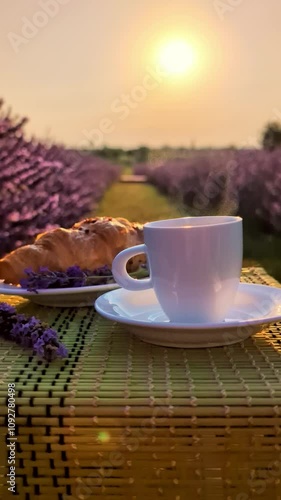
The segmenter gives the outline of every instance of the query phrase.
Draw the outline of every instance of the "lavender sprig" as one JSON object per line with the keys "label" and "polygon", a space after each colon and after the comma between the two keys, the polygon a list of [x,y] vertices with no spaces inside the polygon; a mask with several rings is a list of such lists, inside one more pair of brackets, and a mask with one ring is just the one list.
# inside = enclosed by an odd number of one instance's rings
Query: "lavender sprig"
{"label": "lavender sprig", "polygon": [[28,317],[23,314],[17,314],[16,309],[8,304],[4,303],[0,303],[0,330],[3,337],[9,340],[12,340],[23,347],[32,348],[35,353],[48,361],[50,361],[58,357],[63,358],[67,356],[67,350],[64,345],[60,343],[58,336],[56,331],[50,328],[47,324],[42,322],[33,316],[32,317]]}
{"label": "lavender sprig", "polygon": [[67,268],[65,272],[59,271],[52,271],[45,267],[40,267],[38,273],[29,268],[24,270],[27,277],[20,280],[21,287],[33,292],[35,292],[39,289],[60,288],[77,287],[81,287],[85,286],[107,284],[113,281],[112,270],[106,265],[92,271],[88,270],[83,270],[78,266],[72,266]]}

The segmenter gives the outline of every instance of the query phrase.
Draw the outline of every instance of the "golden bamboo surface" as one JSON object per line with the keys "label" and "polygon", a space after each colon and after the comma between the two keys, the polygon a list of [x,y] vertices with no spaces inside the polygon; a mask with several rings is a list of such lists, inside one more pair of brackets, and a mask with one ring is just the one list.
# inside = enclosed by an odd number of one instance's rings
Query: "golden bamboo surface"
{"label": "golden bamboo surface", "polygon": [[[42,500],[89,500],[93,499],[128,500],[164,499],[169,500],[281,500],[281,323],[271,325],[246,341],[227,347],[204,349],[178,349],[159,347],[143,343],[119,325],[101,318],[93,308],[54,308],[38,306],[17,297],[0,296],[0,300],[16,305],[20,312],[35,315],[55,328],[69,351],[68,358],[48,363],[9,341],[0,339],[0,500],[8,500],[14,497],[7,489],[7,383],[15,383],[16,395],[16,499],[31,500],[38,497]],[[242,282],[281,286],[261,268],[246,268],[242,274]]]}

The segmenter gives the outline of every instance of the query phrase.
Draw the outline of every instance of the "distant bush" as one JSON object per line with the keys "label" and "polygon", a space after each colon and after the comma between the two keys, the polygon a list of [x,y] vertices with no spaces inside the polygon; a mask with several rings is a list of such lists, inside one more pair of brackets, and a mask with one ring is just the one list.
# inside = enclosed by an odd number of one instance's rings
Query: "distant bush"
{"label": "distant bush", "polygon": [[281,148],[281,126],[279,123],[275,122],[270,122],[272,123],[267,124],[262,134],[262,144],[263,148],[267,150],[272,151],[277,148]]}

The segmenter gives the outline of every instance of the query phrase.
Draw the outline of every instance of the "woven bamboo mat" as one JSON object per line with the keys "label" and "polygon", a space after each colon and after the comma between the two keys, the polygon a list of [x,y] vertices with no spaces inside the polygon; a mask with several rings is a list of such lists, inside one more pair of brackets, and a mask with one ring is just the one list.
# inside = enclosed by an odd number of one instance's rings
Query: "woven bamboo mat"
{"label": "woven bamboo mat", "polygon": [[[281,499],[281,338],[280,324],[276,324],[242,343],[227,347],[207,349],[170,349],[145,344],[126,332],[123,327],[99,317],[92,308],[68,309],[36,306],[19,298],[0,296],[0,300],[16,304],[22,312],[36,315],[57,329],[62,340],[69,349],[69,358],[48,364],[9,342],[2,340],[0,346],[0,499],[7,500],[13,497],[7,490],[6,477],[7,451],[5,441],[7,426],[7,384],[12,381],[16,384],[17,439],[16,498],[31,500],[38,497],[44,500],[98,499],[125,500],[163,499],[172,500],[198,499],[215,500]],[[248,268],[243,270],[242,281],[279,286],[262,268]]]}

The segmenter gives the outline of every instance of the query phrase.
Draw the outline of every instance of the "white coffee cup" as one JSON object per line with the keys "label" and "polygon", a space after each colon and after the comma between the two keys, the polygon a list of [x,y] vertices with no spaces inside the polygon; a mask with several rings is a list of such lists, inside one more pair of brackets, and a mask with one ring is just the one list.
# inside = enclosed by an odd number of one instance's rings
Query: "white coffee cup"
{"label": "white coffee cup", "polygon": [[[241,217],[223,216],[208,216],[206,217],[188,217],[151,222],[144,225],[144,238],[145,244],[132,247],[122,251],[115,258],[112,265],[112,272],[117,284],[129,290],[138,291],[153,288],[163,310],[172,322],[189,323],[215,323],[223,320],[233,303],[239,283],[242,264],[243,245],[242,222]],[[150,278],[141,280],[131,278],[126,271],[126,264],[129,259],[140,253],[147,253],[150,274]]]}

